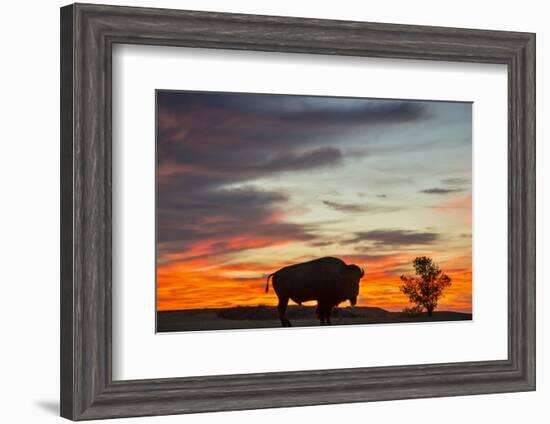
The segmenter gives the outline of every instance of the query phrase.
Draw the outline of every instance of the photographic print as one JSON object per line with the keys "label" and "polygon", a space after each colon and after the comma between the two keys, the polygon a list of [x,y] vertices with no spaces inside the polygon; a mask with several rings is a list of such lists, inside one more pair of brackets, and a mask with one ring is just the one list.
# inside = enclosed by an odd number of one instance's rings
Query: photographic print
{"label": "photographic print", "polygon": [[472,320],[472,103],[462,102],[246,93],[156,90],[157,159],[156,180],[156,332],[170,332],[365,324]]}

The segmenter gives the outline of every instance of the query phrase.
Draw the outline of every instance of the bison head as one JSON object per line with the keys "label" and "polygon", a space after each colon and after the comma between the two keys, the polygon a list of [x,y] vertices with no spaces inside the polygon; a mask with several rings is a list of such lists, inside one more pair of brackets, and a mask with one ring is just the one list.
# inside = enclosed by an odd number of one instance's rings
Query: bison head
{"label": "bison head", "polygon": [[355,306],[359,292],[359,286],[361,278],[364,276],[364,271],[358,266],[353,264],[351,265],[347,265],[343,273],[342,280],[342,284],[344,291],[344,299],[350,301],[351,306]]}

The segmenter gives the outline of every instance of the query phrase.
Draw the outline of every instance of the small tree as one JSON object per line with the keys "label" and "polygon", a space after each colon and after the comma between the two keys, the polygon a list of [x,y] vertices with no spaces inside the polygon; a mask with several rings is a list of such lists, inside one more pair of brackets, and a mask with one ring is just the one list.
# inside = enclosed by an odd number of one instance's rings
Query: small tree
{"label": "small tree", "polygon": [[417,277],[413,277],[402,275],[400,278],[403,284],[400,287],[400,291],[408,297],[410,302],[415,303],[418,307],[426,309],[428,316],[432,317],[432,312],[437,306],[438,300],[443,294],[443,290],[451,285],[451,278],[445,274],[431,258],[423,256],[414,259],[413,264]]}

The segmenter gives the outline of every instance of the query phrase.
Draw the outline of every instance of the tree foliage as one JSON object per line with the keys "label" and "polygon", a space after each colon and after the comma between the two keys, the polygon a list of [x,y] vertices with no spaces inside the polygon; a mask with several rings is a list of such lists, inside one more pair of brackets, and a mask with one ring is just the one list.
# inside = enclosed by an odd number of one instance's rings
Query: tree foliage
{"label": "tree foliage", "polygon": [[420,315],[423,311],[423,307],[416,305],[415,306],[403,308],[401,312],[403,315],[408,316],[414,317]]}
{"label": "tree foliage", "polygon": [[443,294],[444,289],[451,286],[451,278],[443,272],[435,262],[430,257],[423,256],[414,258],[413,265],[417,277],[403,275],[400,277],[402,284],[399,290],[406,295],[411,303],[415,303],[418,307],[423,308],[427,311],[428,315],[432,316],[433,309],[437,308],[438,301]]}

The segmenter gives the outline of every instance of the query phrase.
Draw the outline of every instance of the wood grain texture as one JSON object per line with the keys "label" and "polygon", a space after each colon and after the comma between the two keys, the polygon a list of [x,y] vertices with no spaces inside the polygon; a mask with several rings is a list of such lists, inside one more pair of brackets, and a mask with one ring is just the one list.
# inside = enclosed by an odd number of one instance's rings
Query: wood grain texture
{"label": "wood grain texture", "polygon": [[61,89],[60,98],[60,132],[61,136],[60,151],[61,160],[60,165],[60,217],[61,221],[60,246],[61,309],[60,318],[61,325],[60,338],[60,391],[60,409],[63,416],[74,416],[74,404],[76,400],[73,393],[75,386],[73,369],[74,359],[73,355],[74,351],[73,286],[73,267],[74,263],[73,252],[73,164],[73,94],[73,31],[72,6],[61,9],[61,25],[60,38],[61,42],[60,61],[61,78],[60,85]]}
{"label": "wood grain texture", "polygon": [[[76,4],[61,8],[61,415],[74,420],[278,407],[535,390],[535,34],[493,31],[280,17]],[[507,360],[402,366],[122,381],[113,381],[111,377],[111,246],[112,226],[111,203],[111,58],[113,43],[120,43],[360,56],[507,64],[509,74],[509,199],[508,283],[509,291],[509,356]]]}

